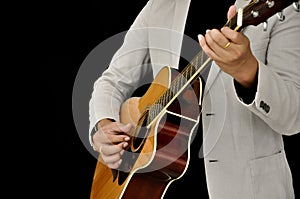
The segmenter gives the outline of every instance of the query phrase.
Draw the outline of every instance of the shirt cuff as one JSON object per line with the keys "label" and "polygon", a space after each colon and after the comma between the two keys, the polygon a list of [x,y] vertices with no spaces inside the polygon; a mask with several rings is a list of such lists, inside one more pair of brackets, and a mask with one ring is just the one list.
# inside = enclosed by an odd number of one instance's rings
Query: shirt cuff
{"label": "shirt cuff", "polygon": [[255,77],[255,81],[254,83],[251,87],[247,88],[244,87],[239,83],[235,80],[234,81],[234,85],[236,92],[237,95],[242,102],[249,105],[250,104],[254,101],[257,89],[258,79],[258,72],[257,72]]}

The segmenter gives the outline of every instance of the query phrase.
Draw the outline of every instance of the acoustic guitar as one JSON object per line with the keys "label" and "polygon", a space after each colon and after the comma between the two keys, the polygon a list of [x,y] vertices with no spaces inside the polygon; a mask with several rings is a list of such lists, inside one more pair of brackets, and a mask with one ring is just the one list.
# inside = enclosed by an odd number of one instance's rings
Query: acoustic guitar
{"label": "acoustic guitar", "polygon": [[[130,135],[129,145],[122,156],[122,163],[117,170],[108,168],[101,160],[100,155],[97,163],[93,180],[90,199],[156,199],[163,198],[169,186],[176,180],[183,176],[188,167],[190,156],[190,146],[192,135],[199,121],[201,110],[201,102],[203,85],[200,76],[201,71],[211,63],[211,59],[201,50],[184,69],[181,73],[169,67],[164,67],[158,74],[142,97],[132,97],[123,103],[120,112],[120,119],[122,123],[132,123],[134,127]],[[238,11],[234,17],[224,25],[237,31],[241,31],[245,27],[249,25],[257,25],[263,22],[286,7],[294,3],[296,9],[299,8],[299,2],[292,0],[252,0],[248,5]]]}

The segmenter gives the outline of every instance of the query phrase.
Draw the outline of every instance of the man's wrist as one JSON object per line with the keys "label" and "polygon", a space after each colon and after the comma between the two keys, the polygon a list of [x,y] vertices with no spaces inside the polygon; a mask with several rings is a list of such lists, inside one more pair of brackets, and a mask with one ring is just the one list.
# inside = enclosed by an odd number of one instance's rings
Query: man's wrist
{"label": "man's wrist", "polygon": [[90,134],[92,143],[93,143],[93,138],[94,134],[98,131],[98,123],[96,123],[96,124],[92,129]]}
{"label": "man's wrist", "polygon": [[94,125],[97,126],[97,130],[102,127],[108,124],[109,123],[115,122],[115,120],[108,118],[104,118],[106,119],[103,119],[96,123],[98,124]]}
{"label": "man's wrist", "polygon": [[99,129],[100,128],[104,126],[109,123],[114,122],[115,120],[107,118],[103,119],[97,122],[92,129],[90,134],[91,138],[91,142],[93,143],[93,137]]}
{"label": "man's wrist", "polygon": [[255,85],[256,78],[258,71],[258,62],[256,58],[254,57],[250,58],[245,64],[244,70],[241,71],[234,76],[233,76],[235,80],[236,81],[240,84],[245,88],[250,88],[254,86],[252,85]]}
{"label": "man's wrist", "polygon": [[251,87],[246,88],[240,84],[240,83],[235,80],[234,81],[234,85],[237,95],[241,101],[242,101],[247,104],[251,104],[254,99],[257,91],[258,79],[258,73],[257,71],[255,78],[255,79]]}

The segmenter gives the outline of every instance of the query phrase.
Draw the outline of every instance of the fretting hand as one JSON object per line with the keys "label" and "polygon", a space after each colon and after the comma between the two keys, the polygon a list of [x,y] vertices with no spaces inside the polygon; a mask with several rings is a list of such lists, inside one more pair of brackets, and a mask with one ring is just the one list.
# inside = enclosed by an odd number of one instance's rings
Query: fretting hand
{"label": "fretting hand", "polygon": [[[247,88],[252,86],[255,81],[256,74],[258,69],[258,62],[252,53],[250,46],[250,41],[242,32],[238,32],[227,27],[223,27],[221,30],[213,29],[206,32],[205,36],[201,35],[198,36],[200,45],[205,53],[215,61],[222,70],[230,75],[238,82],[243,86]],[[227,16],[229,20],[236,12],[236,7],[232,5],[229,9]]]}

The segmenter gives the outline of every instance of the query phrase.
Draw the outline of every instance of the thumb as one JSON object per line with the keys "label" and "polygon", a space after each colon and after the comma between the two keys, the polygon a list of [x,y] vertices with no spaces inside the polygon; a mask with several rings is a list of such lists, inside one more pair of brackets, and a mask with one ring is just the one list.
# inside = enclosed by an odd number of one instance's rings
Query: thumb
{"label": "thumb", "polygon": [[127,133],[131,130],[132,126],[133,125],[129,123],[125,125],[120,125],[119,127],[122,132]]}
{"label": "thumb", "polygon": [[230,7],[227,13],[227,19],[230,20],[236,13],[236,7],[237,6],[234,5],[230,6]]}

